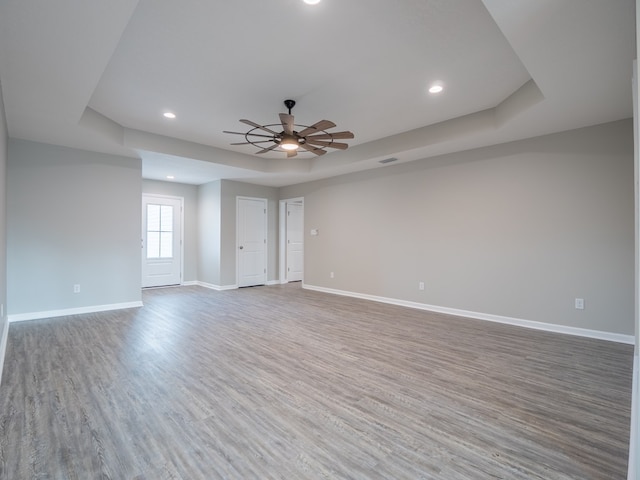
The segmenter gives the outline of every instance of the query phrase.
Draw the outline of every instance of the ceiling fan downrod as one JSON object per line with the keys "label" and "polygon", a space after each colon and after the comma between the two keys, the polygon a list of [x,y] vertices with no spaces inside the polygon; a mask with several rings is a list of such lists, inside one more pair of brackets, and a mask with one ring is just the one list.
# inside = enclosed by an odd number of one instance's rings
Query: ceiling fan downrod
{"label": "ceiling fan downrod", "polygon": [[291,115],[291,111],[293,107],[294,107],[296,103],[294,100],[288,99],[284,101],[285,106],[288,108],[288,114]]}

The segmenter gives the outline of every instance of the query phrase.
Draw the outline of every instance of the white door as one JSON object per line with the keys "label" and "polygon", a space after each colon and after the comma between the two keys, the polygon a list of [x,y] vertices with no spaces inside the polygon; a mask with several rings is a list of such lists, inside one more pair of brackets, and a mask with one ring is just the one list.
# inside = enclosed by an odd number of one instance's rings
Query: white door
{"label": "white door", "polygon": [[287,203],[286,234],[287,282],[300,281],[303,279],[303,241],[304,237],[303,232],[303,205],[300,203]]}
{"label": "white door", "polygon": [[266,284],[267,270],[267,199],[261,199],[237,197],[237,227],[238,277],[238,286],[242,287]]}
{"label": "white door", "polygon": [[142,287],[154,287],[181,284],[181,272],[182,254],[181,243],[182,233],[181,229],[182,223],[182,198],[148,195],[143,195],[142,208]]}

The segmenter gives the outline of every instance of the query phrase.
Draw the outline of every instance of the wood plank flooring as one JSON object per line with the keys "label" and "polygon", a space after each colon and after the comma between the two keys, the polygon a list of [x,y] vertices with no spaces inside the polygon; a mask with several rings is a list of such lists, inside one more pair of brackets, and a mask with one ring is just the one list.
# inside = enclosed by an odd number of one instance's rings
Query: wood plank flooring
{"label": "wood plank flooring", "polygon": [[302,290],[298,284],[217,292],[194,286],[144,291],[144,308],[11,324],[0,394],[0,479],[43,479],[194,480],[203,479],[423,479],[454,480],[505,479],[626,479],[633,346],[529,330]]}

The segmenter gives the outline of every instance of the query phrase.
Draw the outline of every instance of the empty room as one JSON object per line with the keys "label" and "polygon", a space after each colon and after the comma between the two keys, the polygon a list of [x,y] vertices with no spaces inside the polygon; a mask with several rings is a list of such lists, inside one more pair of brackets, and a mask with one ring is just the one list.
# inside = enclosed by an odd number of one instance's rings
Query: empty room
{"label": "empty room", "polygon": [[634,0],[397,0],[254,0],[219,2],[152,0],[82,1],[2,0],[0,12],[0,479],[225,479],[638,480],[639,249],[637,27]]}

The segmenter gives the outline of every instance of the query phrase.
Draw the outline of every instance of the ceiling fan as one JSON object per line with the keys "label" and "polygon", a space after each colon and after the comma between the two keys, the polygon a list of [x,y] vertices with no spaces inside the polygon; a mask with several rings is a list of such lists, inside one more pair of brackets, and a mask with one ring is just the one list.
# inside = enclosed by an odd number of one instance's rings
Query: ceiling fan
{"label": "ceiling fan", "polygon": [[[253,145],[260,149],[256,154],[268,153],[279,148],[287,153],[287,157],[293,157],[297,155],[297,150],[301,148],[319,156],[325,154],[328,147],[343,150],[348,149],[348,144],[334,141],[340,139],[354,139],[354,133],[347,131],[329,133],[327,130],[336,126],[333,122],[326,120],[321,120],[310,126],[295,124],[291,110],[297,102],[289,99],[283,102],[288,109],[288,113],[279,113],[281,123],[261,125],[243,118],[239,121],[254,128],[246,132],[240,132],[224,131],[223,133],[245,136],[245,142],[231,143],[231,145]],[[276,127],[282,126],[282,131],[278,132]],[[262,144],[272,143],[272,145],[263,146]],[[298,132],[295,128],[301,128]]]}

